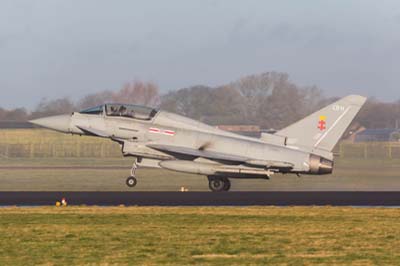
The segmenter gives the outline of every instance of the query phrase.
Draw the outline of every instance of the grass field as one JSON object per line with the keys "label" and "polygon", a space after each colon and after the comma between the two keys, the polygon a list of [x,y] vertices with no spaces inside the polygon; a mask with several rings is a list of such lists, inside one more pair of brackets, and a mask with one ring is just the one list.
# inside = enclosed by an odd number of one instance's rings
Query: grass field
{"label": "grass field", "polygon": [[208,207],[163,208],[159,207],[124,207],[102,208],[77,207],[15,208],[0,208],[0,265],[188,265],[192,264],[205,265],[400,265],[400,209],[370,208],[292,207],[283,208],[269,207],[238,208]]}

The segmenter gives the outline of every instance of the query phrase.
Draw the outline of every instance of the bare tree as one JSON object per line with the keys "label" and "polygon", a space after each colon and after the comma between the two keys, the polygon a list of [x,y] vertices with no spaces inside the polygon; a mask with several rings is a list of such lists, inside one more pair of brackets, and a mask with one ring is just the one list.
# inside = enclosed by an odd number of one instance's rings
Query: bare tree
{"label": "bare tree", "polygon": [[[289,124],[300,118],[305,114],[315,110],[323,99],[318,88],[314,87],[302,89],[298,87],[293,83],[289,81],[289,77],[286,73],[268,72],[257,75],[248,76],[224,86],[213,88],[205,86],[196,86],[169,93],[163,97],[161,107],[167,110],[175,112],[213,124],[229,123],[240,124],[255,124],[267,128],[275,127],[280,128]],[[311,103],[308,101],[312,99]]]}
{"label": "bare tree", "polygon": [[370,128],[393,128],[396,126],[396,122],[400,117],[399,109],[398,107],[398,103],[386,103],[380,102],[375,99],[369,99],[358,115],[355,120],[365,127]]}
{"label": "bare tree", "polygon": [[6,110],[2,108],[0,108],[0,121],[26,121],[28,118],[28,112],[23,108],[18,108],[10,110]]}
{"label": "bare tree", "polygon": [[103,91],[98,93],[90,94],[86,96],[81,100],[79,102],[78,106],[81,108],[86,108],[94,106],[103,104],[109,102],[114,102],[130,104],[138,104],[150,106],[158,106],[160,102],[160,98],[159,91],[158,87],[154,83],[148,82],[135,81],[130,83],[125,84],[120,90],[114,92],[112,91]]}
{"label": "bare tree", "polygon": [[73,103],[70,99],[66,98],[60,98],[62,99],[50,100],[43,99],[32,113],[30,118],[35,118],[47,116],[54,115],[64,114],[73,112],[75,109],[75,107]]}
{"label": "bare tree", "polygon": [[159,105],[160,101],[159,90],[157,86],[153,83],[149,82],[145,83],[140,81],[136,81],[129,83],[125,84],[123,88],[119,91],[114,93],[112,97],[114,101],[122,103],[126,103],[139,104],[150,106],[155,106]]}
{"label": "bare tree", "polygon": [[212,88],[205,86],[193,86],[193,87],[181,89],[176,91],[170,92],[162,97],[161,105],[161,109],[176,113],[196,119],[202,120],[202,116],[208,116],[210,111],[208,107],[211,101],[211,94]]}
{"label": "bare tree", "polygon": [[113,93],[109,91],[105,91],[97,93],[86,95],[83,99],[80,100],[78,105],[80,109],[88,108],[104,104],[113,100]]}

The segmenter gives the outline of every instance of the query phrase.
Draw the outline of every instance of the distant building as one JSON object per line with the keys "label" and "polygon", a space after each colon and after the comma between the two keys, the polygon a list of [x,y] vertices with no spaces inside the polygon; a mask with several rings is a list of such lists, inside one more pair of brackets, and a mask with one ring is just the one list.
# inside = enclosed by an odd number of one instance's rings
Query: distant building
{"label": "distant building", "polygon": [[348,130],[346,131],[342,137],[342,140],[351,142],[352,143],[356,142],[355,138],[359,133],[364,131],[366,128],[362,126],[357,123],[354,125],[350,126]]}
{"label": "distant building", "polygon": [[261,130],[259,126],[255,125],[218,125],[217,128],[234,133],[247,136],[254,137],[260,137],[261,135]]}
{"label": "distant building", "polygon": [[366,129],[362,131],[358,132],[354,134],[354,142],[378,142],[395,141],[399,141],[400,139],[400,130],[398,129],[391,129],[387,128],[385,129]]}

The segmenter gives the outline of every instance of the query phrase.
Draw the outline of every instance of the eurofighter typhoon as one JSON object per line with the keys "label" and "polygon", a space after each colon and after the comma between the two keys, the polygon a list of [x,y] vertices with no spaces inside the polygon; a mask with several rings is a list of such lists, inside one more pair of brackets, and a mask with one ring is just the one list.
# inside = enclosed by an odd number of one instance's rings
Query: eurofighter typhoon
{"label": "eurofighter typhoon", "polygon": [[210,189],[215,192],[228,191],[231,185],[230,179],[235,178],[249,179],[254,178],[262,178],[269,179],[273,173],[322,175],[333,173],[333,157],[332,150],[367,99],[356,95],[350,95],[273,134],[263,133],[260,138],[247,137],[224,131],[206,124],[172,113],[142,106],[123,104],[106,104],[70,114],[41,118],[30,122],[50,129],[66,133],[107,138],[119,143],[123,156],[130,156],[134,159],[131,174],[125,182],[129,187],[133,187],[138,183],[134,171],[141,166],[162,168],[175,171],[207,176]]}

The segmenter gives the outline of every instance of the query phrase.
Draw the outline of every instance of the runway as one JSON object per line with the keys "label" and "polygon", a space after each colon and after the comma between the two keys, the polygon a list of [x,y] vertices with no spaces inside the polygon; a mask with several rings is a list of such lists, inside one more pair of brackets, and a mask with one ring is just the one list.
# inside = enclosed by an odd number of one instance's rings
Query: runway
{"label": "runway", "polygon": [[65,197],[69,205],[84,205],[115,206],[122,205],[131,206],[135,205],[140,206],[265,206],[269,205],[280,206],[325,206],[329,205],[334,206],[400,206],[400,191],[392,192],[336,192],[323,191],[319,192],[227,192],[223,193],[203,192],[0,192],[0,206],[50,206]]}

